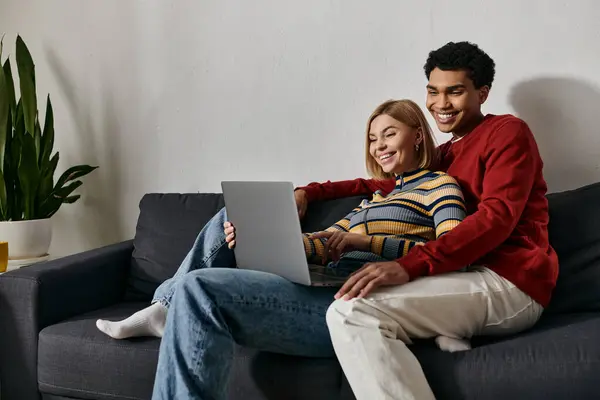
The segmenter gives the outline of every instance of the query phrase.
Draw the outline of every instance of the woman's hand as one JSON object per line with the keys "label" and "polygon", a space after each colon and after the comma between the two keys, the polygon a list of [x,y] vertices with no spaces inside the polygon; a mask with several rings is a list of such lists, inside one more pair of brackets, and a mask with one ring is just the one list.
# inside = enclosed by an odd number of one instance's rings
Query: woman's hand
{"label": "woman's hand", "polygon": [[362,298],[379,286],[383,286],[402,285],[409,282],[410,278],[406,270],[396,261],[384,261],[365,264],[364,266],[352,274],[350,276],[334,297],[337,299],[349,300],[355,297]]}
{"label": "woman's hand", "polygon": [[225,240],[228,244],[229,249],[233,249],[235,246],[235,228],[231,222],[227,221],[225,222],[224,223],[224,232],[226,236]]}
{"label": "woman's hand", "polygon": [[329,232],[329,231],[316,232],[309,237],[312,239],[317,239],[326,238],[327,240],[325,244],[325,254],[330,256],[328,257],[337,262],[341,256],[341,254],[352,250],[370,251],[371,237],[367,235],[351,233],[340,231]]}

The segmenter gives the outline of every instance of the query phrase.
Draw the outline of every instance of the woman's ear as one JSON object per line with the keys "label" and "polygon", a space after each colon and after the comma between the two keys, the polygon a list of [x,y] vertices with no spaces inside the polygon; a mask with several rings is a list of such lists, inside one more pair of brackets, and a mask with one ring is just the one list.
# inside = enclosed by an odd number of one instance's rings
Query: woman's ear
{"label": "woman's ear", "polygon": [[418,127],[416,131],[415,144],[415,145],[420,144],[423,142],[423,131],[421,127]]}

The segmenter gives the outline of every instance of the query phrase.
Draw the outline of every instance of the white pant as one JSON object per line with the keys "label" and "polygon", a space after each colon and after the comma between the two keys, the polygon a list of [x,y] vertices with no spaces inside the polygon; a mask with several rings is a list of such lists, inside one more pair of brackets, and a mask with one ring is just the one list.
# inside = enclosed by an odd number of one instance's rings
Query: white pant
{"label": "white pant", "polygon": [[470,268],[468,272],[458,272],[420,278],[400,286],[381,287],[363,299],[337,300],[328,308],[327,321],[336,354],[357,400],[428,400],[434,397],[418,361],[406,345],[411,343],[411,338],[432,338],[440,335],[457,338],[469,338],[474,335],[498,335],[518,332],[534,325],[544,309],[510,282],[486,267]]}

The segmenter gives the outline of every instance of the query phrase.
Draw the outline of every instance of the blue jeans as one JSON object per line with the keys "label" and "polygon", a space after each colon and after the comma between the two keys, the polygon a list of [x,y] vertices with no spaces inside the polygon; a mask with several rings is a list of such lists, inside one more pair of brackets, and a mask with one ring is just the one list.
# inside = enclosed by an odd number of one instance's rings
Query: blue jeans
{"label": "blue jeans", "polygon": [[225,208],[222,208],[204,227],[197,237],[191,249],[188,253],[176,272],[173,277],[163,282],[155,291],[152,302],[159,302],[169,308],[175,290],[180,283],[185,280],[188,273],[197,270],[207,268],[234,268],[236,263],[233,251],[229,249],[225,241],[225,237],[223,224],[227,221],[227,216]]}
{"label": "blue jeans", "polygon": [[185,399],[212,400],[225,399],[235,343],[262,350],[293,355],[321,357],[333,357],[334,353],[326,323],[325,316],[336,289],[311,287],[295,284],[276,275],[255,271],[234,269],[235,261],[232,251],[227,248],[223,231],[223,223],[226,219],[225,211],[221,210],[202,230],[192,249],[173,278],[161,285],[155,293],[155,300],[169,306],[165,330],[161,343],[152,399]]}

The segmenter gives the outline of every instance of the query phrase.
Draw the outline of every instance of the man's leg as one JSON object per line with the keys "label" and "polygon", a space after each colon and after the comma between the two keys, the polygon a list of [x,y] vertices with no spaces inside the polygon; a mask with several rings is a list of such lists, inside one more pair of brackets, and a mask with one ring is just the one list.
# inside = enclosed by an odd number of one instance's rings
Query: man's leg
{"label": "man's leg", "polygon": [[163,334],[168,306],[179,282],[184,279],[188,272],[203,268],[226,267],[235,267],[235,260],[234,253],[228,248],[225,238],[223,223],[227,220],[226,209],[222,208],[204,227],[197,237],[191,249],[172,278],[165,280],[155,291],[151,306],[145,308],[120,321],[97,320],[96,324],[99,330],[116,339],[120,339],[138,336],[155,336],[160,338]]}
{"label": "man's leg", "polygon": [[479,333],[512,333],[531,327],[541,315],[542,307],[508,281],[486,268],[479,268],[470,272],[459,272],[421,278],[401,286],[383,287],[362,299],[353,299],[349,301],[337,300],[331,305],[327,313],[327,322],[337,357],[358,400],[420,400],[435,399],[417,359],[407,347],[412,338],[431,338],[441,335],[453,338],[468,338]]}
{"label": "man's leg", "polygon": [[326,310],[333,300],[335,288],[316,288],[295,284],[275,275],[255,271],[232,269],[205,269],[191,272],[174,294],[167,318],[166,328],[162,339],[154,388],[153,399],[195,399],[208,400],[225,399],[235,343],[267,351],[304,356],[333,357],[334,353],[325,320]]}

